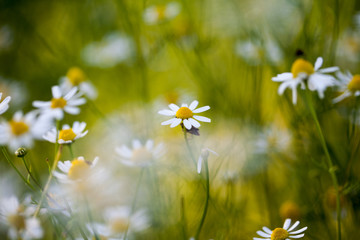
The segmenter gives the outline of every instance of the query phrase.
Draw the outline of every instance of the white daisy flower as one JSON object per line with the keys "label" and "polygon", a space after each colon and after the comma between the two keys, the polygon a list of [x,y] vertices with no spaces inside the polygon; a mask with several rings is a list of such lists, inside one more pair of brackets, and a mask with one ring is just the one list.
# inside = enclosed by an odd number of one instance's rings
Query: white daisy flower
{"label": "white daisy flower", "polygon": [[209,153],[211,153],[215,155],[216,156],[220,156],[216,152],[208,148],[203,148],[201,152],[200,156],[198,160],[197,167],[197,171],[200,175],[201,171],[202,165],[203,160],[207,160],[209,156]]}
{"label": "white daisy flower", "polygon": [[339,88],[339,90],[343,92],[342,94],[334,99],[333,98],[333,103],[337,103],[348,97],[353,96],[357,97],[360,96],[360,75],[358,74],[353,75],[349,72],[343,73],[339,71],[339,72],[335,73],[340,81]]}
{"label": "white daisy flower", "polygon": [[81,94],[82,93],[76,94],[79,88],[75,87],[66,93],[62,92],[60,86],[52,86],[52,93],[53,97],[51,101],[34,101],[33,106],[40,109],[41,113],[45,116],[48,116],[60,120],[64,118],[64,112],[74,115],[76,115],[80,113],[79,105],[83,105],[86,101],[84,98],[80,98]]}
{"label": "white daisy flower", "polygon": [[133,213],[132,212],[130,207],[124,206],[120,206],[118,207],[112,207],[105,210],[104,214],[105,224],[95,223],[92,225],[96,233],[101,236],[108,237],[122,237],[126,231],[130,233],[143,231],[149,227],[149,220],[147,215],[144,210],[139,210]]}
{"label": "white daisy flower", "polygon": [[[76,140],[85,136],[88,132],[88,130],[84,131],[86,126],[86,122],[81,122],[75,121],[73,124],[72,128],[68,125],[67,124],[63,125],[62,129],[58,133],[58,140],[57,142],[60,144],[70,144],[74,142]],[[56,143],[57,135],[57,131],[56,128],[53,128],[43,135],[43,138],[48,141],[52,143]]]}
{"label": "white daisy flower", "polygon": [[181,10],[181,6],[179,3],[175,2],[171,2],[165,5],[151,6],[144,10],[143,18],[146,24],[151,25],[159,23],[165,21],[170,20],[174,18],[179,14]]}
{"label": "white daisy flower", "polygon": [[155,160],[160,158],[164,153],[164,147],[162,143],[161,143],[156,146],[154,146],[154,141],[152,140],[147,140],[145,144],[146,145],[142,145],[140,141],[136,139],[132,141],[132,149],[128,148],[126,145],[122,145],[122,146],[115,149],[116,153],[121,156],[121,157],[120,161],[124,164],[128,166],[147,166],[153,162]]}
{"label": "white daisy flower", "polygon": [[0,114],[3,114],[9,107],[9,103],[11,99],[10,95],[9,97],[8,95],[2,102],[1,100],[2,94],[0,91]]}
{"label": "white daisy flower", "polygon": [[20,147],[24,147],[31,148],[33,145],[34,139],[40,139],[43,134],[52,127],[52,123],[50,119],[42,117],[36,117],[35,112],[30,112],[24,115],[20,110],[13,115],[12,121],[0,123],[0,145],[8,145],[11,150],[14,151]]}
{"label": "white daisy flower", "polygon": [[297,100],[297,87],[300,85],[302,89],[305,89],[305,82],[307,79],[307,85],[310,91],[317,91],[320,98],[324,98],[324,93],[327,87],[336,86],[336,81],[334,77],[325,73],[331,73],[340,69],[337,67],[332,67],[320,69],[324,60],[319,56],[316,61],[314,66],[309,62],[301,58],[297,59],[293,64],[290,72],[279,74],[275,77],[272,78],[273,81],[278,82],[282,82],[278,89],[278,94],[282,95],[287,88],[292,89],[292,94],[293,104],[296,104]]}
{"label": "white daisy flower", "polygon": [[95,158],[93,162],[86,161],[83,157],[78,157],[71,161],[67,161],[63,162],[59,161],[57,166],[61,172],[56,171],[52,174],[60,181],[64,183],[71,183],[75,181],[81,181],[85,179],[89,176],[90,176],[91,171],[96,165],[99,159],[98,157]]}
{"label": "white daisy flower", "polygon": [[40,222],[37,218],[32,217],[35,210],[34,207],[24,205],[30,203],[30,199],[27,199],[24,204],[20,204],[18,200],[15,196],[8,198],[2,199],[0,203],[0,221],[9,227],[8,233],[9,239],[25,239],[23,240],[43,238],[43,231],[41,227]]}
{"label": "white daisy flower", "polygon": [[88,79],[84,72],[80,68],[76,67],[73,67],[68,70],[67,75],[61,78],[60,81],[61,82],[60,87],[63,92],[68,92],[74,87],[78,87],[80,93],[82,93],[90,99],[95,99],[97,96],[97,91],[95,87],[93,85]]}
{"label": "white daisy flower", "polygon": [[298,230],[294,230],[299,224],[301,222],[297,221],[290,227],[291,223],[291,219],[286,219],[284,223],[283,228],[276,228],[272,231],[268,228],[264,226],[262,229],[264,231],[257,231],[257,234],[264,238],[260,238],[254,237],[253,240],[287,240],[301,238],[306,234],[302,233],[308,228],[306,227],[302,228]]}
{"label": "white daisy flower", "polygon": [[170,125],[171,128],[178,126],[179,124],[183,124],[184,127],[189,130],[193,127],[198,128],[200,127],[200,123],[197,121],[207,122],[211,122],[211,119],[210,119],[206,117],[195,115],[193,114],[200,113],[206,111],[210,109],[210,107],[208,106],[201,107],[196,109],[197,105],[198,105],[198,101],[194,100],[190,105],[184,104],[180,107],[174,104],[170,104],[169,107],[172,110],[162,110],[158,112],[159,114],[167,116],[175,116],[172,119],[162,122],[161,125]]}

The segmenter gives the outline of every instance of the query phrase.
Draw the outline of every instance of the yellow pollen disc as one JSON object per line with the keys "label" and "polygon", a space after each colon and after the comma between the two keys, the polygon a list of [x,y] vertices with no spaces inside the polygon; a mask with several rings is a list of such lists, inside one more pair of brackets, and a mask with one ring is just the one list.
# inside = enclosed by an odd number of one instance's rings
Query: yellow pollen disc
{"label": "yellow pollen disc", "polygon": [[348,85],[348,88],[349,90],[354,92],[355,91],[359,91],[360,89],[360,76],[359,74],[355,74],[357,75],[354,75],[352,79]]}
{"label": "yellow pollen disc", "polygon": [[164,20],[165,18],[166,6],[158,6],[156,7],[156,11],[158,18],[158,20]]}
{"label": "yellow pollen disc", "polygon": [[313,65],[309,62],[305,60],[300,58],[301,59],[297,59],[293,64],[291,70],[292,73],[294,78],[298,76],[299,73],[304,73],[308,75],[314,73],[314,69]]}
{"label": "yellow pollen disc", "polygon": [[63,108],[65,107],[67,103],[66,100],[61,97],[59,98],[53,98],[51,101],[51,108]]}
{"label": "yellow pollen disc", "polygon": [[23,229],[25,229],[25,220],[23,216],[18,214],[13,214],[15,215],[11,215],[7,217],[8,222],[19,231]]}
{"label": "yellow pollen disc", "polygon": [[59,134],[59,140],[62,139],[60,140],[69,141],[73,141],[76,136],[76,135],[71,128],[69,129],[65,129],[60,131]]}
{"label": "yellow pollen disc", "polygon": [[285,230],[282,228],[277,228],[275,229],[274,229],[271,235],[271,240],[284,240],[289,237],[289,233]]}
{"label": "yellow pollen disc", "polygon": [[77,86],[81,83],[85,81],[86,81],[86,76],[82,70],[80,68],[76,67],[73,67],[69,69],[66,76],[68,76],[67,77],[73,86]]}
{"label": "yellow pollen disc", "polygon": [[193,116],[193,112],[187,107],[182,107],[176,112],[176,116],[177,118],[186,119],[191,118]]}
{"label": "yellow pollen disc", "polygon": [[72,161],[72,164],[70,168],[68,173],[68,177],[72,180],[75,180],[83,178],[86,174],[88,174],[90,167],[89,163],[88,163],[84,160],[78,159],[76,159]]}
{"label": "yellow pollen disc", "polygon": [[28,132],[29,128],[29,126],[25,123],[21,121],[10,121],[11,132],[15,135],[18,136],[23,134],[27,132]]}
{"label": "yellow pollen disc", "polygon": [[148,161],[152,160],[152,153],[148,151],[145,147],[142,147],[133,151],[132,161],[136,163],[144,163]]}
{"label": "yellow pollen disc", "polygon": [[121,233],[126,231],[128,227],[129,223],[129,221],[127,219],[123,218],[117,218],[119,219],[114,219],[111,223],[111,228],[112,232],[117,233]]}

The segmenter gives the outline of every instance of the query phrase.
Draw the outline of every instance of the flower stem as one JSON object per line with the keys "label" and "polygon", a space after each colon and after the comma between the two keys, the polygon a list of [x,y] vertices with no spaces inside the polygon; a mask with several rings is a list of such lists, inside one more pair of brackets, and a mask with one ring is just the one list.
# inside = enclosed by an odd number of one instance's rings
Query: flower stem
{"label": "flower stem", "polygon": [[196,168],[197,166],[196,160],[191,149],[189,141],[187,137],[187,132],[185,128],[183,126],[184,137],[188,151],[193,162]]}
{"label": "flower stem", "polygon": [[341,215],[340,198],[339,185],[337,177],[335,171],[336,171],[336,167],[333,163],[323,134],[317,115],[311,100],[310,92],[306,90],[305,96],[306,94],[306,100],[312,116],[314,120],[320,139],[323,150],[325,153],[330,175],[336,192],[336,201],[337,223],[337,240],[341,240]]}
{"label": "flower stem", "polygon": [[198,240],[199,238],[200,233],[206,218],[208,207],[210,196],[210,183],[209,174],[208,161],[205,157],[204,162],[206,173],[206,197],[205,204],[202,217],[198,228],[195,236],[195,240]]}
{"label": "flower stem", "polygon": [[181,197],[180,208],[181,220],[182,232],[184,240],[188,240],[187,233],[187,228],[185,212],[185,200],[183,196]]}
{"label": "flower stem", "polygon": [[31,167],[30,169],[25,159],[25,157],[21,157],[27,171],[30,177],[39,188],[41,192],[42,191],[42,187],[40,185],[37,180],[36,180],[31,172]]}
{"label": "flower stem", "polygon": [[34,215],[35,218],[39,213],[40,209],[46,195],[48,190],[53,176],[53,172],[55,171],[56,167],[61,155],[62,151],[62,149],[63,145],[60,145],[53,163],[50,173],[43,191],[39,202],[35,212]]}
{"label": "flower stem", "polygon": [[35,190],[34,188],[25,178],[16,167],[12,161],[11,160],[9,156],[6,148],[4,147],[2,147],[2,151],[4,156],[7,161],[14,169],[21,178],[25,183],[27,185],[33,190]]}
{"label": "flower stem", "polygon": [[74,159],[74,152],[73,154],[72,144],[71,143],[69,144],[68,145],[70,153],[72,159]]}

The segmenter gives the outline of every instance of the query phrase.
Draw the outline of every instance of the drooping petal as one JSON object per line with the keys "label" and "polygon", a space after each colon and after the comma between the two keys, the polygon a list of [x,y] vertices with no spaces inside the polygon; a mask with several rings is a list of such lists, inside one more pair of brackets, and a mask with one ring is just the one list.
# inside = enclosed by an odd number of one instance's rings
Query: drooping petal
{"label": "drooping petal", "polygon": [[197,171],[199,175],[201,173],[202,163],[203,159],[201,155],[200,156],[197,163]]}

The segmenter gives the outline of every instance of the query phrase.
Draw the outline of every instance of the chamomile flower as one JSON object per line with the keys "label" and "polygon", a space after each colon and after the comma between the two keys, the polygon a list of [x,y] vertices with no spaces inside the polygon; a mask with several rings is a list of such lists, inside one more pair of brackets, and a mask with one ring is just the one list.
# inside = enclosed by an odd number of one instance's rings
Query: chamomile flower
{"label": "chamomile flower", "polygon": [[9,239],[25,239],[23,240],[43,238],[43,231],[41,227],[40,222],[37,218],[31,217],[35,209],[33,206],[26,206],[30,203],[30,199],[24,202],[24,204],[20,204],[18,200],[15,196],[10,197],[2,199],[0,203],[0,221],[9,227],[8,233]]}
{"label": "chamomile flower", "polygon": [[181,124],[189,131],[192,127],[199,128],[201,124],[197,121],[207,122],[211,122],[211,119],[210,119],[206,117],[195,115],[193,114],[200,113],[206,111],[210,109],[210,107],[208,106],[201,107],[196,109],[198,105],[198,101],[194,100],[190,105],[184,104],[180,107],[174,104],[170,104],[169,107],[172,110],[162,110],[158,112],[159,114],[167,116],[175,116],[172,119],[162,122],[161,125],[170,125],[171,128],[175,127]]}
{"label": "chamomile flower", "polygon": [[63,125],[62,129],[58,133],[58,140],[57,137],[57,132],[56,128],[53,128],[43,135],[43,138],[48,141],[54,143],[56,143],[56,139],[59,144],[70,144],[74,142],[76,140],[85,136],[88,132],[88,130],[84,131],[86,126],[86,122],[81,122],[75,121],[73,124],[72,128],[68,125],[67,124]]}
{"label": "chamomile flower", "polygon": [[257,234],[264,238],[260,238],[254,237],[253,240],[286,240],[302,238],[305,234],[303,232],[308,228],[306,227],[302,228],[298,230],[294,230],[299,224],[301,222],[297,221],[291,226],[291,219],[286,219],[282,228],[276,228],[272,231],[268,228],[264,226],[262,229],[264,230],[262,231],[257,231]]}
{"label": "chamomile flower", "polygon": [[124,164],[128,166],[146,166],[150,164],[155,160],[160,158],[164,153],[164,147],[161,143],[156,146],[154,146],[154,144],[153,140],[147,140],[145,144],[146,145],[142,145],[140,141],[136,139],[137,140],[133,140],[132,145],[132,149],[129,148],[125,145],[115,149],[116,153],[121,157],[120,161]]}
{"label": "chamomile flower", "polygon": [[11,150],[14,151],[20,147],[24,147],[31,148],[33,145],[34,139],[41,139],[42,134],[51,128],[52,124],[50,119],[42,117],[37,117],[35,112],[30,112],[24,115],[20,110],[13,115],[12,121],[0,123],[0,145],[8,145]]}
{"label": "chamomile flower", "polygon": [[91,171],[96,165],[98,161],[98,157],[95,158],[93,162],[86,161],[83,157],[79,157],[71,161],[68,161],[70,160],[63,162],[59,161],[57,167],[58,165],[58,168],[61,172],[56,171],[52,174],[60,181],[64,183],[70,183],[76,181],[80,181],[85,179],[89,176],[90,176]]}
{"label": "chamomile flower", "polygon": [[59,86],[52,86],[52,92],[53,98],[49,101],[34,101],[33,106],[40,109],[42,115],[51,117],[60,120],[64,118],[64,112],[74,115],[76,115],[80,113],[79,105],[83,105],[86,101],[85,99],[80,97],[80,94],[76,94],[78,90],[77,86],[73,88],[67,92],[63,92]]}
{"label": "chamomile flower", "polygon": [[301,58],[297,59],[293,64],[290,72],[279,74],[275,77],[272,78],[273,81],[278,82],[282,82],[278,89],[278,94],[282,95],[287,88],[292,89],[292,94],[293,104],[296,104],[297,100],[297,87],[300,85],[302,89],[305,89],[305,82],[307,82],[308,89],[312,91],[317,91],[320,98],[324,98],[324,93],[327,87],[336,86],[336,81],[334,77],[325,73],[331,73],[340,69],[337,67],[332,67],[321,69],[319,68],[322,66],[323,60],[321,57],[318,57],[314,65],[314,66],[308,61]]}
{"label": "chamomile flower", "polygon": [[343,100],[348,97],[353,96],[357,97],[360,96],[360,75],[358,74],[353,75],[349,72],[343,73],[339,71],[336,75],[340,81],[339,88],[340,91],[344,92],[339,96],[334,99],[333,98],[333,103],[337,103]]}
{"label": "chamomile flower", "polygon": [[0,91],[0,114],[4,113],[9,107],[9,103],[11,99],[11,97],[9,96],[4,99],[1,101],[2,94]]}
{"label": "chamomile flower", "polygon": [[88,79],[84,72],[79,68],[77,67],[73,67],[68,70],[66,76],[62,77],[60,81],[61,81],[60,87],[63,92],[68,92],[74,87],[78,87],[80,93],[82,93],[90,99],[95,99],[97,96],[97,91],[93,85]]}
{"label": "chamomile flower", "polygon": [[151,6],[146,9],[145,9],[144,13],[143,18],[146,24],[151,25],[170,20],[177,16],[180,12],[181,10],[181,6],[179,3],[175,2],[171,2],[165,5]]}

